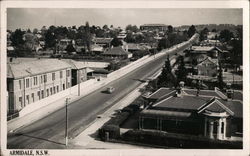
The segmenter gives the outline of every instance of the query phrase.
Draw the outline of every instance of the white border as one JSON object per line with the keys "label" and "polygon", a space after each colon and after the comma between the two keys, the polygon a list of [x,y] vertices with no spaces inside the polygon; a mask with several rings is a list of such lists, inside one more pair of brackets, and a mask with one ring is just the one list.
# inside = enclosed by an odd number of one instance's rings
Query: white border
{"label": "white border", "polygon": [[6,127],[6,66],[6,20],[6,8],[243,8],[243,39],[244,43],[243,48],[243,63],[244,69],[243,80],[244,84],[243,91],[243,99],[244,107],[243,105],[244,135],[244,142],[243,150],[204,150],[196,149],[198,150],[183,149],[173,150],[175,149],[167,150],[163,149],[127,150],[122,149],[120,150],[49,150],[50,155],[119,155],[167,155],[165,154],[174,155],[225,155],[229,156],[240,155],[249,155],[249,86],[249,19],[249,1],[24,1],[1,1],[1,51],[0,58],[1,66],[0,70],[1,76],[1,144],[1,152],[3,152],[3,155],[9,155],[9,150],[6,149],[7,132]]}

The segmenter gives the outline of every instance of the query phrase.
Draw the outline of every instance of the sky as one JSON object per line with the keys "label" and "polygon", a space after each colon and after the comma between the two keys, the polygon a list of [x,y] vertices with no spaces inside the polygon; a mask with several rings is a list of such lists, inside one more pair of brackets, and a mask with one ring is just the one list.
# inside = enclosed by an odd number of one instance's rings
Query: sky
{"label": "sky", "polygon": [[90,25],[102,26],[106,24],[109,26],[112,25],[115,27],[121,26],[119,27],[124,28],[129,24],[135,25],[139,26],[143,24],[163,24],[175,26],[197,24],[233,24],[237,25],[243,23],[242,14],[242,9],[216,9],[183,8],[127,8],[123,9],[107,8],[71,8],[67,9],[63,8],[58,9],[52,8],[7,8],[7,29],[14,30],[18,28],[25,29],[32,29],[36,28],[41,29],[43,25],[48,27],[52,25],[59,26],[76,26],[85,25],[86,21],[88,21]]}

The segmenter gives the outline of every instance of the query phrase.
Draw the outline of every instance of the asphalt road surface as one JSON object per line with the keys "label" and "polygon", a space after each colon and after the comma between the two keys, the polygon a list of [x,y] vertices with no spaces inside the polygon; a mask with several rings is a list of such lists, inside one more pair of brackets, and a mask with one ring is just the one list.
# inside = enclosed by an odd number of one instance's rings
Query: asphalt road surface
{"label": "asphalt road surface", "polygon": [[[76,136],[86,128],[89,124],[95,120],[97,116],[106,110],[113,105],[119,100],[137,87],[142,83],[141,79],[142,80],[153,75],[157,71],[161,69],[163,65],[167,55],[165,55],[148,63],[128,74],[119,79],[114,81],[98,90],[74,102],[68,106],[69,122],[69,139]],[[38,121],[34,123],[20,129],[14,134],[9,134],[7,138],[7,148],[10,149],[59,149],[66,148],[64,144],[65,142],[64,138],[65,136],[65,109],[63,108]],[[103,92],[108,86],[112,86],[116,89],[112,94],[108,94]],[[178,48],[170,54],[170,56],[182,51],[189,46],[187,46]]]}

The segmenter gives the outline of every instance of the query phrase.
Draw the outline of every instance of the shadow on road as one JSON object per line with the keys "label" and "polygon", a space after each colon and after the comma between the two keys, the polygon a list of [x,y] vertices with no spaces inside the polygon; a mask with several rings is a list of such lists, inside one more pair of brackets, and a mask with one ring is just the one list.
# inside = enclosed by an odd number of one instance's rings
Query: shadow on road
{"label": "shadow on road", "polygon": [[29,135],[20,133],[14,134],[17,136],[23,136],[31,138],[45,141],[56,144],[61,145],[66,145],[63,143],[58,142],[51,140],[42,138]]}
{"label": "shadow on road", "polygon": [[131,79],[137,81],[138,81],[142,83],[145,83],[146,81],[147,80],[137,79]]}

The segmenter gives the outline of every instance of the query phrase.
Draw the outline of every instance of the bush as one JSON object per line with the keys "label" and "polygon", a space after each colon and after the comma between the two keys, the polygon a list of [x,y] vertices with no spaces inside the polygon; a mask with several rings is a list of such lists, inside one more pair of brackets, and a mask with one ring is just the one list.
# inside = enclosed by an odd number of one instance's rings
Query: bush
{"label": "bush", "polygon": [[124,123],[127,118],[129,117],[130,113],[128,112],[122,112],[118,114],[117,115],[116,117],[112,118],[107,122],[106,121],[105,125],[114,125],[119,126]]}
{"label": "bush", "polygon": [[120,136],[120,130],[119,126],[115,125],[104,125],[100,130],[99,128],[98,135],[99,133],[99,138],[104,141],[108,141],[110,139],[118,139]]}
{"label": "bush", "polygon": [[163,132],[161,131],[151,131],[135,130],[131,130],[127,132],[122,136],[122,140],[128,141],[144,143],[148,144],[164,146],[168,147],[187,148],[204,148],[204,149],[208,148],[212,148],[216,149],[220,148],[229,149],[241,149],[242,147],[242,142],[236,142],[217,140],[212,140],[208,138],[192,135],[179,134]]}

